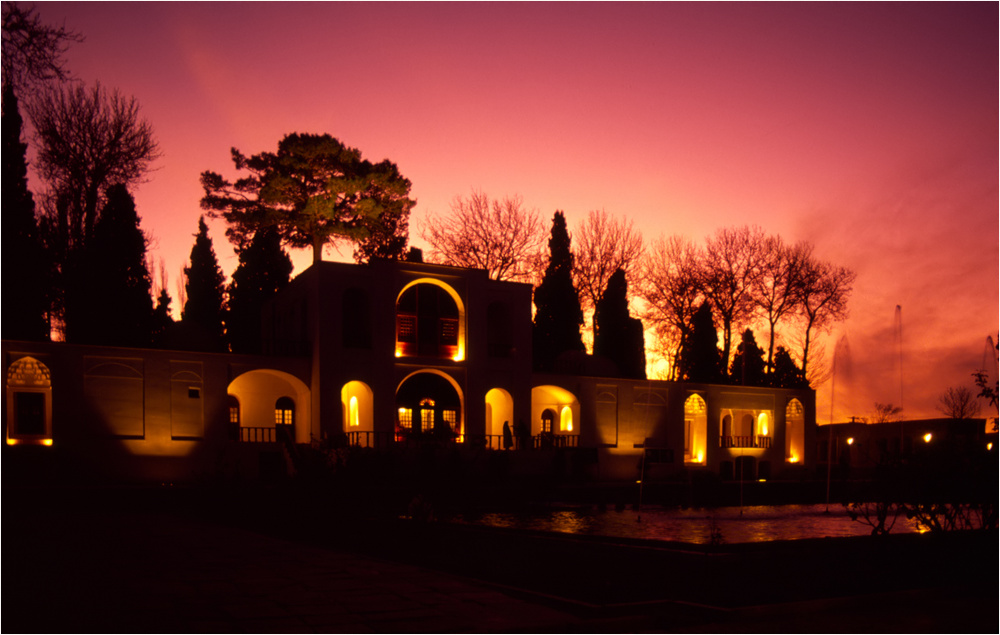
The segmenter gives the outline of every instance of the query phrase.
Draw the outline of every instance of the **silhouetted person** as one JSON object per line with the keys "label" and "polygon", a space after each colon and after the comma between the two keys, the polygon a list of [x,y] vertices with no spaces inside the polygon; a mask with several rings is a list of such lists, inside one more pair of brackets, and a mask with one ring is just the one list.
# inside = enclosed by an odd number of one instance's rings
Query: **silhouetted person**
{"label": "silhouetted person", "polygon": [[509,450],[514,444],[512,432],[508,421],[505,421],[503,425],[503,446],[505,450]]}

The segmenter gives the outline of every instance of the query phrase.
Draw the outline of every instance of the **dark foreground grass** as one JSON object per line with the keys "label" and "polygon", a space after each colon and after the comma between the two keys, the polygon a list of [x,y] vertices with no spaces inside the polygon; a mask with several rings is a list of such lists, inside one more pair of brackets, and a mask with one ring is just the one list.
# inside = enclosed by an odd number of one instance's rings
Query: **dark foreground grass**
{"label": "dark foreground grass", "polygon": [[[215,490],[28,490],[5,487],[3,632],[166,631],[185,630],[185,623],[172,618],[173,605],[156,602],[158,597],[179,597],[171,585],[184,585],[195,598],[199,589],[226,583],[225,576],[188,562],[180,579],[177,565],[210,550],[253,570],[256,562],[265,563],[274,555],[254,547],[254,535],[457,575],[526,600],[556,608],[580,620],[560,630],[616,632],[663,631],[756,632],[888,632],[941,631],[994,632],[998,625],[998,585],[995,532],[984,532],[797,541],[711,546],[532,532],[415,521],[368,504],[362,511],[329,499],[320,492],[289,489]],[[225,537],[227,529],[243,538],[205,545],[208,534]],[[345,624],[345,630],[366,630],[367,624]],[[296,563],[308,577],[309,562]],[[128,614],[128,622],[116,621],[115,616]]]}

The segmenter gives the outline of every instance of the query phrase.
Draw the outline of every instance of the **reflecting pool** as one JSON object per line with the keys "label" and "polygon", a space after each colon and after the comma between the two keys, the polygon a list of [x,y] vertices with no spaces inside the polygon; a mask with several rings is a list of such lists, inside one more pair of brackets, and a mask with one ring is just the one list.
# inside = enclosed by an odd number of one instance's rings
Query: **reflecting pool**
{"label": "reflecting pool", "polygon": [[[589,508],[524,511],[513,513],[489,513],[457,514],[440,520],[497,527],[617,537],[650,539],[698,544],[711,544],[714,536],[728,544],[831,537],[867,536],[872,527],[850,519],[843,507],[830,505],[828,514],[826,504],[814,505],[797,505],[682,509],[644,508],[640,511],[625,509],[620,511]],[[918,523],[900,514],[891,533],[914,533],[920,531]]]}

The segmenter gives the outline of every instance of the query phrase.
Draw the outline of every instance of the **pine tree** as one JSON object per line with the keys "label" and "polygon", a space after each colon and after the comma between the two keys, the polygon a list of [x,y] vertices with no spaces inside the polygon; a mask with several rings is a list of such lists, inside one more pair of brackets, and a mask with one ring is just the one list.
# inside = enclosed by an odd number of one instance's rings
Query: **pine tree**
{"label": "pine tree", "polygon": [[573,259],[565,218],[561,211],[557,211],[554,216],[549,244],[550,258],[541,284],[534,291],[534,302],[536,306],[533,335],[534,364],[536,369],[546,371],[554,370],[557,357],[562,353],[570,351],[586,351],[579,331],[583,321],[583,315],[577,291],[572,281]]}
{"label": "pine tree", "polygon": [[233,353],[256,354],[261,352],[261,312],[265,303],[287,284],[293,268],[289,257],[282,248],[279,234],[272,228],[257,230],[248,246],[239,252],[239,264],[233,275],[228,290],[229,301],[226,316],[226,338]]}
{"label": "pine tree", "polygon": [[152,315],[151,330],[151,341],[154,347],[160,347],[163,345],[167,332],[174,323],[170,313],[170,305],[172,300],[166,289],[161,289]]}
{"label": "pine tree", "polygon": [[21,140],[23,122],[16,97],[9,82],[3,86],[1,123],[2,132],[2,177],[3,205],[2,247],[4,260],[2,280],[4,314],[3,325],[3,338],[19,340],[49,340],[48,312],[50,280],[50,266],[41,241],[35,214],[35,204],[27,183],[26,145]]}
{"label": "pine tree", "polygon": [[766,386],[769,378],[765,375],[766,363],[764,357],[764,352],[757,343],[753,331],[749,328],[744,331],[741,342],[738,346],[730,368],[730,378],[733,383],[746,386]]}
{"label": "pine tree", "polygon": [[798,367],[787,349],[782,346],[778,346],[775,353],[773,374],[771,380],[771,386],[782,388],[808,388],[809,384],[805,377],[804,372]]}
{"label": "pine tree", "polygon": [[604,291],[597,304],[594,318],[595,330],[594,353],[607,358],[616,363],[621,377],[645,379],[645,360],[642,321],[629,316],[627,293],[627,282],[624,270],[619,268],[612,274]]}
{"label": "pine tree", "polygon": [[697,309],[692,319],[692,328],[683,345],[679,361],[680,369],[680,377],[685,381],[704,383],[717,383],[721,381],[723,373],[722,368],[721,353],[718,347],[718,336],[710,303],[706,300]]}
{"label": "pine tree", "polygon": [[225,305],[224,300],[224,277],[217,259],[203,216],[199,220],[199,229],[190,257],[190,265],[184,269],[186,302],[182,313],[186,342],[184,346],[195,350],[222,351],[226,350],[223,322]]}
{"label": "pine tree", "polygon": [[91,266],[91,301],[87,303],[90,320],[90,335],[95,343],[112,345],[141,347],[150,345],[152,309],[151,280],[146,263],[147,238],[141,228],[133,198],[124,185],[113,185],[106,192],[106,201],[95,227],[92,241],[84,249]]}

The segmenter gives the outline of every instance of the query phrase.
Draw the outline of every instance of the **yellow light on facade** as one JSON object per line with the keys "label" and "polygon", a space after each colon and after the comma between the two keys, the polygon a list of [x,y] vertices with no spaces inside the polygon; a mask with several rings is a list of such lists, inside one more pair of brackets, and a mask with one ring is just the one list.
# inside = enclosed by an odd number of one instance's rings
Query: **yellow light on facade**
{"label": "yellow light on facade", "polygon": [[359,421],[358,400],[356,396],[351,396],[349,404],[349,425],[353,427],[359,425]]}
{"label": "yellow light on facade", "polygon": [[848,437],[846,441],[848,445],[853,445],[854,441],[854,438],[852,437]]}
{"label": "yellow light on facade", "polygon": [[796,463],[799,462],[799,457],[795,455],[793,455],[788,458],[788,462],[792,463]]}
{"label": "yellow light on facade", "polygon": [[569,406],[563,406],[560,419],[560,427],[562,431],[573,431],[573,420],[572,411]]}
{"label": "yellow light on facade", "polygon": [[51,439],[43,439],[41,443],[46,446],[52,446],[53,444],[53,440]]}
{"label": "yellow light on facade", "polygon": [[704,462],[704,453],[700,451],[697,455],[697,462],[700,463]]}
{"label": "yellow light on facade", "polygon": [[923,435],[923,439],[925,443],[929,443],[932,439],[932,434],[930,433],[925,433],[927,434]]}
{"label": "yellow light on facade", "polygon": [[990,442],[988,443],[987,444],[987,450],[990,451],[993,449],[993,444],[994,443]]}
{"label": "yellow light on facade", "polygon": [[18,440],[17,439],[7,438],[6,440],[7,444],[12,446],[18,444]]}

